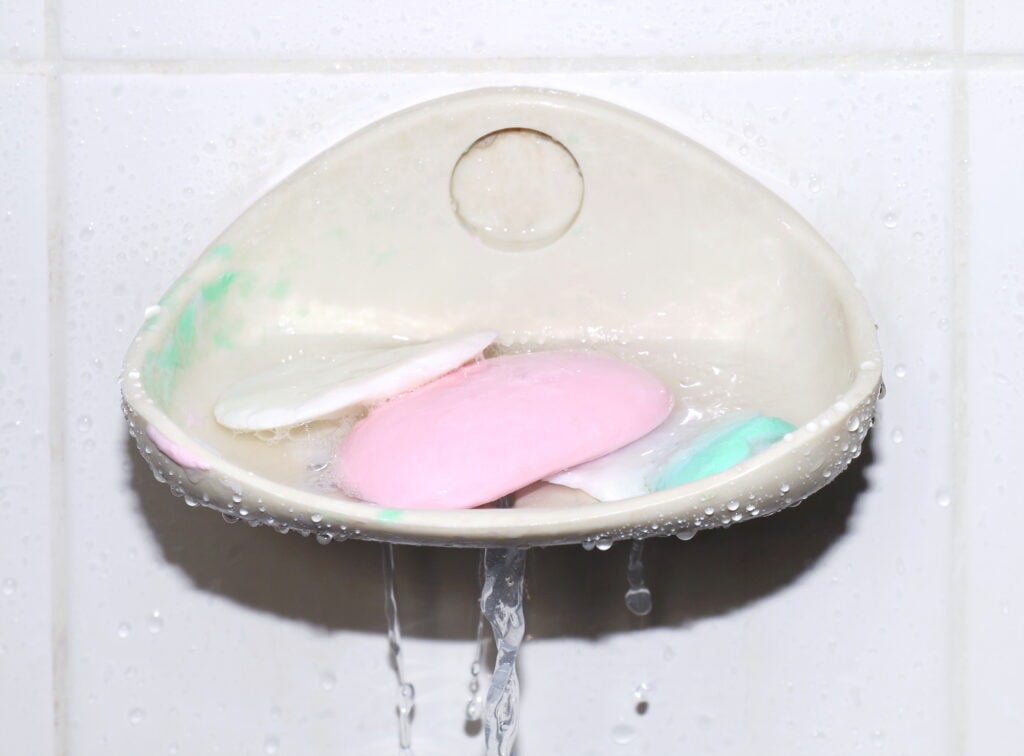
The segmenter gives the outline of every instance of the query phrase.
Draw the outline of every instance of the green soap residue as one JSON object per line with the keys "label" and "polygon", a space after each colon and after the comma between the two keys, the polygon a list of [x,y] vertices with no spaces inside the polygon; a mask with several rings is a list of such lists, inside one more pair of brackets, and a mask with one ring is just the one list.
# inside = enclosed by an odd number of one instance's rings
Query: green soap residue
{"label": "green soap residue", "polygon": [[147,352],[144,366],[147,384],[150,388],[165,405],[169,399],[171,391],[171,380],[176,371],[189,363],[196,341],[196,327],[198,304],[194,298],[184,307],[175,324],[171,334],[159,350]]}
{"label": "green soap residue", "polygon": [[[160,305],[165,307],[171,305],[184,285],[191,278],[187,274],[177,279],[159,301]],[[202,259],[222,259],[228,257],[232,254],[232,249],[230,245],[226,244],[220,244],[210,249]]]}
{"label": "green soap residue", "polygon": [[659,491],[692,482],[723,471],[764,450],[795,429],[792,424],[775,417],[758,416],[723,429],[705,434],[697,439],[693,445],[675,454],[657,474],[651,487],[651,491]]}
{"label": "green soap residue", "polygon": [[397,509],[381,509],[378,515],[378,520],[386,522],[393,522],[402,518],[402,511]]}
{"label": "green soap residue", "polygon": [[[184,306],[175,323],[171,333],[160,349],[147,352],[144,367],[146,385],[165,407],[172,394],[174,377],[179,370],[187,366],[193,359],[197,348],[200,323],[206,331],[217,318],[222,305],[237,276],[236,272],[226,272],[214,281],[201,287],[198,293]],[[211,333],[210,341],[221,348],[233,348],[232,343],[225,328],[218,328]]]}
{"label": "green soap residue", "polygon": [[282,299],[287,295],[289,288],[289,282],[284,279],[279,279],[271,286],[267,292],[267,296],[276,299]]}
{"label": "green soap residue", "polygon": [[235,343],[231,338],[228,329],[221,327],[211,334],[211,341],[214,345],[223,349],[232,350],[235,348]]}
{"label": "green soap residue", "polygon": [[231,285],[239,275],[233,271],[229,271],[224,273],[220,278],[211,283],[203,285],[200,291],[203,300],[208,303],[218,303],[224,299]]}
{"label": "green soap residue", "polygon": [[219,244],[209,250],[207,254],[211,258],[224,258],[230,256],[232,252],[232,247],[228,244]]}

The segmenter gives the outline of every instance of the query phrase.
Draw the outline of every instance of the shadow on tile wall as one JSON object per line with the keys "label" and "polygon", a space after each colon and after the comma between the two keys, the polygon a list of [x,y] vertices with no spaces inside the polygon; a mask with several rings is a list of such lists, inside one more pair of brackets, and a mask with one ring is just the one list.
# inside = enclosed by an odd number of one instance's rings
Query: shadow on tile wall
{"label": "shadow on tile wall", "polygon": [[[642,627],[675,626],[727,613],[781,589],[799,578],[845,535],[859,495],[869,487],[865,472],[873,461],[870,434],[859,457],[839,479],[801,506],[729,529],[706,532],[685,543],[671,537],[648,540],[645,552],[646,573],[656,606],[650,616],[637,619],[624,608],[626,546],[618,543],[609,553],[587,552],[577,546],[534,549],[527,564],[527,627],[533,638],[595,637]],[[155,480],[129,439],[123,449],[132,459],[132,484],[140,507],[168,563],[184,571],[197,590],[218,593],[255,612],[267,612],[331,630],[343,629],[376,633],[384,630],[380,545],[357,540],[324,546],[297,534],[283,536],[268,528],[251,528],[243,523],[228,526],[214,510],[189,508]],[[424,638],[469,639],[475,635],[479,553],[475,550],[400,546],[397,552],[399,604],[404,635]]]}

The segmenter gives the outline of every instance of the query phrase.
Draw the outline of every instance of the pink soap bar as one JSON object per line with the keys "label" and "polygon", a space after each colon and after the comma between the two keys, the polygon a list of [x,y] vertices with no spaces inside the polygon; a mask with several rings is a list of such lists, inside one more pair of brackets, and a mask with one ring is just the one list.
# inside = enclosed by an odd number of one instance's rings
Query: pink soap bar
{"label": "pink soap bar", "polygon": [[562,470],[614,451],[651,431],[666,419],[672,407],[671,394],[661,382],[642,368],[593,352],[541,352],[500,357],[468,365],[419,389],[378,406],[344,438],[336,455],[334,482],[352,496],[387,507],[453,509],[480,506]]}

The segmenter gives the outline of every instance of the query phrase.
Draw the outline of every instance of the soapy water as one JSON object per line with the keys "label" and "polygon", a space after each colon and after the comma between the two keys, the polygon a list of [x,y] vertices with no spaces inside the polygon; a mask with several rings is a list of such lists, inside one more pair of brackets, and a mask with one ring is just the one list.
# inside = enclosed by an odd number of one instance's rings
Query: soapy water
{"label": "soapy water", "polygon": [[411,721],[415,703],[415,691],[413,685],[407,682],[404,669],[404,659],[401,646],[401,635],[395,588],[395,566],[393,545],[383,544],[383,566],[385,589],[385,613],[387,621],[389,648],[392,662],[394,666],[398,683],[396,709],[398,721],[399,751],[402,756],[412,756],[411,741]]}
{"label": "soapy water", "polygon": [[[283,429],[253,433],[234,432],[218,425],[209,410],[226,387],[241,376],[309,355],[315,351],[365,348],[369,344],[380,346],[399,342],[306,335],[269,337],[256,348],[235,350],[229,356],[212,355],[192,378],[192,371],[182,377],[180,389],[188,392],[189,402],[176,402],[172,409],[183,415],[176,418],[195,438],[225,458],[278,483],[328,496],[343,496],[333,481],[333,457],[344,436],[368,413],[365,407],[351,409],[331,418]],[[676,407],[686,407],[685,437],[727,414],[754,408],[763,409],[772,403],[767,387],[780,384],[770,376],[777,369],[772,360],[738,352],[731,354],[720,344],[644,342],[621,343],[610,341],[593,343],[547,340],[493,346],[484,353],[486,357],[550,350],[596,350],[647,369],[663,381],[672,392]]]}

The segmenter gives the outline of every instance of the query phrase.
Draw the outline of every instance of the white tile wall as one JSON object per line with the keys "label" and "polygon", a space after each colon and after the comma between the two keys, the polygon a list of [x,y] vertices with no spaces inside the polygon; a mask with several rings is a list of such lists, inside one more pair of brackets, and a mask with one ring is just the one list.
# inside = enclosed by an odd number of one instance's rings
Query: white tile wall
{"label": "white tile wall", "polygon": [[969,744],[975,753],[1012,754],[1018,747],[1001,735],[1020,722],[1020,701],[1024,700],[1024,652],[1019,641],[1024,624],[1024,600],[1019,579],[1024,572],[1024,556],[1014,541],[1024,522],[1019,506],[1020,496],[1011,476],[1022,447],[1017,428],[1024,406],[1021,383],[1024,374],[1024,230],[1019,223],[1019,201],[1024,189],[1024,159],[1018,146],[1024,127],[1024,72],[977,74],[970,78],[971,235],[969,292],[968,387],[970,446],[967,462],[967,480],[971,501],[965,528],[967,585],[965,616],[967,635],[967,699]]}
{"label": "white tile wall", "polygon": [[[1024,704],[1019,548],[1015,550],[1009,466],[1022,445],[1013,435],[1024,314],[1015,220],[1022,170],[1017,143],[1024,115],[1024,64],[1012,24],[1016,4],[982,0],[911,3],[649,3],[507,4],[165,3],[65,0],[50,7],[24,2],[0,7],[0,336],[0,511],[9,516],[0,537],[0,751],[22,754],[388,754],[396,750],[377,546],[355,543],[322,548],[296,537],[226,525],[209,512],[188,510],[151,479],[126,441],[115,385],[121,357],[143,310],[223,226],[293,168],[349,132],[400,107],[464,88],[515,83],[560,87],[602,97],[660,119],[718,151],[785,197],[831,240],[867,292],[885,350],[889,393],[864,462],[804,507],[764,522],[649,547],[649,574],[658,609],[643,624],[624,612],[624,548],[604,554],[565,548],[534,553],[529,566],[528,644],[523,657],[524,715],[519,754],[940,754],[1015,754],[1017,713]],[[479,754],[482,740],[462,727],[477,588],[473,553],[401,548],[399,570],[408,670],[419,691],[414,739],[417,754]],[[634,692],[641,682],[651,686],[649,708],[638,714]],[[970,439],[954,437],[954,417],[968,419]],[[51,440],[63,464],[48,467]]]}
{"label": "white tile wall", "polygon": [[43,57],[44,52],[44,0],[3,0],[0,4],[0,58],[7,60],[20,60]]}
{"label": "white tile wall", "polygon": [[992,53],[1018,53],[1024,51],[1024,5],[1016,0],[965,0],[965,39],[968,51]]}
{"label": "white tile wall", "polygon": [[854,5],[838,0],[810,4],[733,0],[695,3],[645,2],[630,3],[601,0],[556,3],[534,0],[506,3],[454,0],[441,4],[381,0],[374,2],[311,0],[297,13],[291,4],[262,0],[240,4],[212,4],[199,0],[155,5],[144,0],[63,0],[63,41],[64,53],[77,58],[231,58],[292,59],[298,57],[333,59],[508,57],[675,56],[699,54],[844,53],[871,50],[933,50],[946,48],[952,39],[952,0],[920,0],[912,5],[869,0]]}
{"label": "white tile wall", "polygon": [[46,176],[47,92],[44,77],[0,75],[0,299],[0,513],[0,645],[0,734],[26,753],[51,753],[53,710],[51,651],[51,516],[49,407],[49,327]]}

